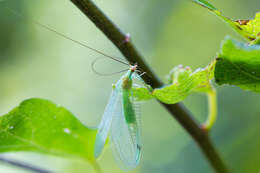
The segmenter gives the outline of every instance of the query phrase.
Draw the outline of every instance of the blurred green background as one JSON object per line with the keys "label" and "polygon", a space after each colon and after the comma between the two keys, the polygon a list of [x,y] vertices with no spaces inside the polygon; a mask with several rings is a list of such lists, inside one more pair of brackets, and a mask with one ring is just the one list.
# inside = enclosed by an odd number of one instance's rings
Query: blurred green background
{"label": "blurred green background", "polygon": [[[100,56],[93,52],[60,37],[33,24],[29,21],[34,19],[52,27],[56,30],[99,50],[114,56],[121,56],[119,52],[113,45],[70,1],[44,0],[39,1],[29,0],[9,0],[0,2],[0,111],[1,115],[9,111],[23,100],[28,98],[37,97],[48,99],[69,109],[79,119],[88,126],[95,126],[99,122],[111,91],[111,84],[117,81],[121,75],[107,76],[98,76],[91,69],[91,61]],[[97,5],[125,32],[131,33],[132,40],[138,49],[144,56],[146,60],[163,80],[171,68],[179,64],[190,65],[193,69],[206,66],[215,56],[220,47],[220,43],[227,34],[241,40],[228,26],[204,9],[189,1],[177,0],[134,0],[128,1],[122,0],[96,1]],[[216,88],[218,92],[219,112],[218,120],[212,130],[211,135],[216,146],[233,171],[237,173],[258,173],[260,169],[260,106],[260,95],[250,92],[245,92],[236,87],[224,86]],[[193,172],[206,173],[213,171],[192,139],[168,113],[155,101],[150,101],[142,105],[142,133],[144,149],[143,157],[138,168],[130,172],[143,173],[189,173]],[[31,163],[56,172],[75,173],[92,172],[91,166],[79,160],[69,160],[30,153],[9,153],[4,155]],[[221,0],[212,1],[214,5],[223,11],[225,15],[235,19],[253,18],[260,6],[259,0]],[[207,101],[205,95],[192,95],[183,102],[193,112],[196,119],[201,122],[205,120],[207,112]],[[122,172],[115,163],[111,152],[108,148],[99,162],[104,172],[112,173]],[[125,67],[120,64],[108,60],[97,64],[98,70],[104,72],[115,72]],[[26,172],[0,163],[0,172]],[[24,15],[22,19],[4,9],[5,5]]]}

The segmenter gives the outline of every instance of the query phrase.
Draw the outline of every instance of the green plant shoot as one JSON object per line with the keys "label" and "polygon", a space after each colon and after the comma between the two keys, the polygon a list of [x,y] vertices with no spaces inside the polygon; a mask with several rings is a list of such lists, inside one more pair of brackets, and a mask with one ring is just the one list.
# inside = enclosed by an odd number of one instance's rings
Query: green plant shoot
{"label": "green plant shoot", "polygon": [[140,138],[140,118],[139,113],[137,109],[138,105],[133,94],[132,88],[133,84],[133,79],[143,82],[139,75],[135,72],[137,67],[136,65],[133,66],[131,66],[127,73],[121,77],[114,87],[108,103],[105,109],[102,120],[98,128],[98,132],[96,138],[94,155],[97,157],[100,155],[105,144],[108,136],[109,136],[110,145],[112,149],[114,157],[118,164],[121,169],[125,170],[130,170],[136,167],[140,160],[142,150],[142,146]]}

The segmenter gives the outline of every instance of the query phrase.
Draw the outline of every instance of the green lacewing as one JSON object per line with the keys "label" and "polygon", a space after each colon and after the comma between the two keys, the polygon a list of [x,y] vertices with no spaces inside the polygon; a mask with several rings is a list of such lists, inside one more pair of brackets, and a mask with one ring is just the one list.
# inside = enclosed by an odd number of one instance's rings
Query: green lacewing
{"label": "green lacewing", "polygon": [[108,136],[109,136],[110,145],[112,149],[114,157],[117,161],[119,166],[124,170],[130,170],[136,167],[139,163],[142,151],[142,146],[140,137],[141,133],[140,126],[140,115],[138,109],[138,102],[135,101],[132,90],[133,84],[133,80],[137,80],[143,82],[140,76],[136,72],[137,65],[135,65],[130,67],[126,74],[123,75],[113,88],[112,93],[109,100],[104,112],[102,120],[98,128],[98,133],[96,138],[95,147],[95,157],[99,156],[103,148]]}
{"label": "green lacewing", "polygon": [[[126,170],[130,170],[135,168],[138,164],[140,160],[142,151],[141,137],[140,117],[140,113],[138,109],[139,104],[134,98],[132,89],[133,85],[133,81],[138,81],[143,84],[145,83],[137,72],[137,65],[130,65],[122,60],[117,59],[89,46],[71,38],[63,34],[56,31],[48,26],[42,24],[37,21],[33,20],[32,22],[60,36],[84,47],[104,56],[113,60],[129,66],[129,70],[124,74],[114,86],[110,97],[108,103],[106,107],[101,121],[98,127],[98,132],[96,138],[95,145],[94,154],[96,158],[100,155],[104,147],[104,144],[109,136],[110,145],[112,149],[114,157],[118,164],[120,168]],[[121,43],[128,42],[130,38],[129,34],[126,34],[125,40]],[[9,9],[14,14],[21,17],[21,15]]]}

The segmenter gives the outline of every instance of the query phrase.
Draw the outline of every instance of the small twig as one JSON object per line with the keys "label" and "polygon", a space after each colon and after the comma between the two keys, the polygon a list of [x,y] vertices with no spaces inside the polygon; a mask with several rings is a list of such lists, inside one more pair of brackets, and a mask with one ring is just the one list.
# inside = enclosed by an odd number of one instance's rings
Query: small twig
{"label": "small twig", "polygon": [[2,156],[0,156],[0,162],[1,162],[14,166],[24,169],[25,169],[32,172],[39,173],[52,173],[49,171],[45,170],[41,168],[35,167],[37,166],[30,165],[26,163],[25,163],[15,160],[8,159]]}
{"label": "small twig", "polygon": [[[120,51],[130,63],[137,63],[139,67],[145,71],[149,75],[143,75],[142,77],[147,84],[151,85],[151,87],[156,88],[161,87],[163,84],[148,65],[145,62],[141,55],[137,51],[131,42],[131,40],[125,42],[126,35],[122,33],[118,27],[90,0],[71,0],[89,19],[93,22]],[[170,105],[160,102],[161,105],[169,111],[169,112],[182,126],[193,138],[197,143],[200,148],[216,172],[221,173],[227,173],[229,172],[224,162],[221,158],[219,154],[213,145],[208,135],[192,117],[192,114],[185,108],[183,104],[179,103]]]}
{"label": "small twig", "polygon": [[217,116],[217,96],[216,91],[217,90],[213,89],[207,93],[208,97],[208,111],[209,111],[207,119],[201,126],[201,128],[208,132],[213,126],[216,120]]}

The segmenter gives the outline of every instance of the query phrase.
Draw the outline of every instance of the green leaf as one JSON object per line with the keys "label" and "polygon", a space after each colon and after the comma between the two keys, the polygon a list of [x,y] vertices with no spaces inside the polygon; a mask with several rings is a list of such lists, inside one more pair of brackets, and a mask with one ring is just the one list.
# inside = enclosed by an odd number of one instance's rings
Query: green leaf
{"label": "green leaf", "polygon": [[245,32],[250,33],[253,35],[253,40],[255,40],[259,38],[260,38],[260,12],[256,13],[255,19],[249,20],[237,20],[236,22],[240,24],[240,26]]}
{"label": "green leaf", "polygon": [[214,6],[205,0],[194,0],[192,1],[206,8],[209,8],[207,9],[214,11],[212,10],[217,10]]}
{"label": "green leaf", "polygon": [[212,87],[211,86],[210,81],[213,77],[214,67],[214,62],[205,68],[200,68],[193,72],[191,70],[189,67],[185,67],[180,66],[173,68],[169,75],[169,81],[172,83],[164,87],[158,89],[154,89],[154,90],[152,94],[158,99],[163,102],[169,104],[173,104],[179,102],[183,100],[189,95],[195,92],[207,92],[211,91]]}
{"label": "green leaf", "polygon": [[154,98],[154,97],[148,89],[147,87],[136,87],[136,86],[132,88],[134,98],[138,101],[144,101],[149,100],[153,98]]}
{"label": "green leaf", "polygon": [[236,20],[234,21],[227,17],[226,17],[218,10],[211,4],[208,1],[204,0],[194,0],[192,1],[208,9],[223,20],[227,23],[237,32],[242,36],[247,39],[254,42],[252,44],[255,43],[259,43],[253,41],[259,38],[260,34],[260,13],[257,13],[255,19],[249,20]]}
{"label": "green leaf", "polygon": [[0,117],[0,152],[27,151],[66,157],[80,158],[94,162],[94,143],[96,134],[96,130],[88,128],[81,123],[74,115],[64,108],[56,105],[49,101],[41,99],[30,99],[24,101],[17,107],[11,111],[11,112]]}
{"label": "green leaf", "polygon": [[256,92],[260,92],[260,45],[250,45],[238,42],[228,38],[223,41],[222,45],[221,52],[218,57],[215,68],[215,77],[217,84],[221,85],[224,84],[235,85],[240,87],[245,90],[255,91]]}

